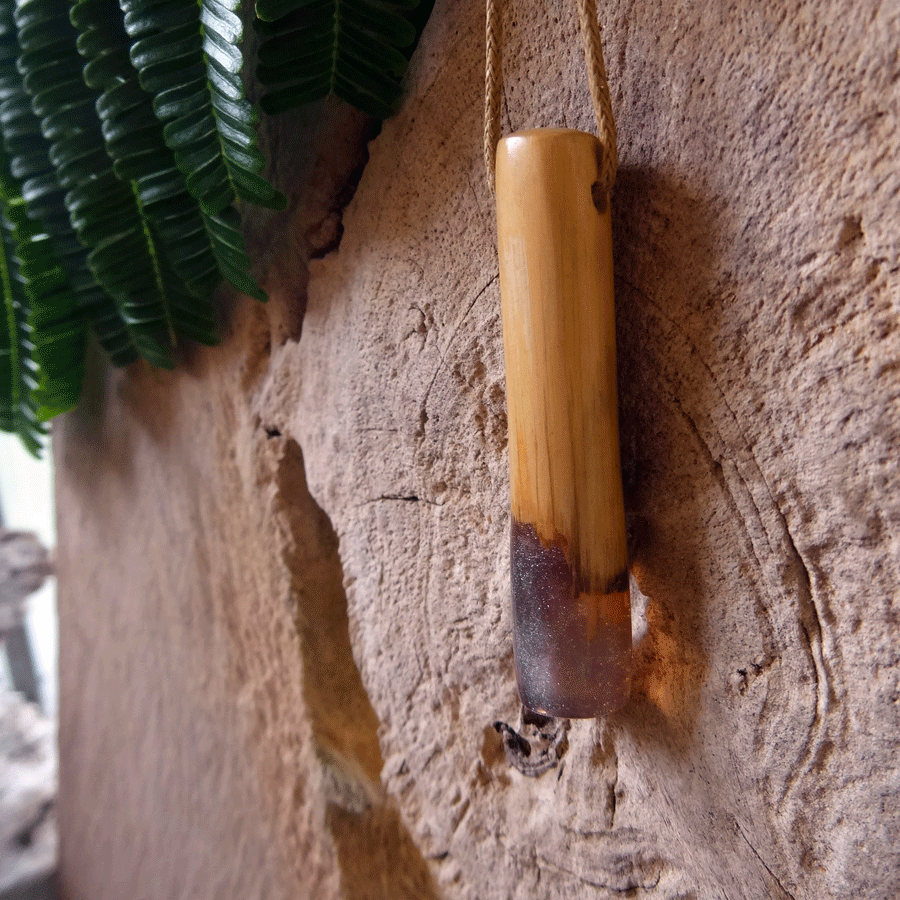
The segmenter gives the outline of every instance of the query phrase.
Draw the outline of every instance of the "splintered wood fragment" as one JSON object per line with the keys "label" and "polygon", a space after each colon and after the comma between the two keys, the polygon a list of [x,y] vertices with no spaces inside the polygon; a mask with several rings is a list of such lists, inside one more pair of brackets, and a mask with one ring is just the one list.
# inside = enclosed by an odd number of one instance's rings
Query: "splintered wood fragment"
{"label": "splintered wood fragment", "polygon": [[499,257],[508,405],[511,507],[511,555],[515,660],[520,695],[525,706],[558,717],[593,717],[614,711],[627,701],[631,679],[631,628],[625,528],[618,441],[612,251],[609,199],[599,182],[602,147],[594,135],[567,129],[541,129],[516,133],[500,141],[497,152],[496,185]]}

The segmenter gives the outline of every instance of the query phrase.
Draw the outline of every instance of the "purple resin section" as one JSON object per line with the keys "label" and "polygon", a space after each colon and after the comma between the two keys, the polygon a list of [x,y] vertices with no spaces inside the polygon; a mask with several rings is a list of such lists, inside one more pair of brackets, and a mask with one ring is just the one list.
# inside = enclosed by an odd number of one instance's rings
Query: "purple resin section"
{"label": "purple resin section", "polygon": [[578,609],[578,578],[562,549],[544,544],[532,525],[519,523],[513,518],[511,524],[511,563],[515,661],[518,686],[522,702],[528,708],[554,717],[591,718],[618,710],[628,700],[631,684],[632,662],[630,623],[604,624],[591,636]]}

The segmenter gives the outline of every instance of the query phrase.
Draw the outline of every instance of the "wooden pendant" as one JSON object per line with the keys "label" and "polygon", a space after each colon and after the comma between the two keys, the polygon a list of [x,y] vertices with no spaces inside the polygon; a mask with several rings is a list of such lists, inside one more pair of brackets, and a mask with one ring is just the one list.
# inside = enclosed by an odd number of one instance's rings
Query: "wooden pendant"
{"label": "wooden pendant", "polygon": [[593,717],[617,710],[628,699],[631,679],[631,624],[618,432],[612,249],[609,198],[599,183],[602,146],[594,135],[567,129],[539,129],[512,134],[499,142],[496,159],[497,222],[508,406],[511,507],[511,558],[515,661],[520,697],[527,708],[558,717]]}

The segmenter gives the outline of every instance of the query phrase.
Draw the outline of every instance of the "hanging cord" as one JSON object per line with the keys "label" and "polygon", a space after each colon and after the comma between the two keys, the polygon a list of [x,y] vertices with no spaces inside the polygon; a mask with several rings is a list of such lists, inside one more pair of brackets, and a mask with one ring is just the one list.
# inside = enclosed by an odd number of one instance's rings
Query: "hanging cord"
{"label": "hanging cord", "polygon": [[[580,28],[583,42],[589,85],[600,141],[604,150],[601,164],[600,181],[607,191],[611,190],[615,178],[617,166],[616,134],[606,70],[604,64],[596,0],[577,0]],[[490,189],[494,193],[496,148],[500,138],[501,125],[502,73],[502,27],[501,0],[487,0],[486,13],[486,59],[484,115],[484,157]]]}
{"label": "hanging cord", "polygon": [[600,177],[601,183],[609,192],[614,184],[617,168],[616,129],[613,115],[609,88],[602,50],[601,38],[596,5],[596,0],[578,0],[579,17],[589,84],[600,141],[604,148]]}
{"label": "hanging cord", "polygon": [[501,125],[502,73],[502,27],[501,0],[487,0],[486,19],[486,56],[484,118],[484,139],[483,150],[490,191],[494,194],[496,157],[496,148],[500,138]]}

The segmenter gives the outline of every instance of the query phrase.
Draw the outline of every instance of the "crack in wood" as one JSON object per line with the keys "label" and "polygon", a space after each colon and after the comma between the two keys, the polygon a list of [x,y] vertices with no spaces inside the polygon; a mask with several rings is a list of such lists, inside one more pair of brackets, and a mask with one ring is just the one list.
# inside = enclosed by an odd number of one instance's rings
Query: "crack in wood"
{"label": "crack in wood", "polygon": [[491,286],[499,280],[499,272],[496,272],[476,294],[459,320],[453,330],[443,352],[439,350],[440,360],[430,381],[420,405],[420,416],[422,420],[420,439],[424,438],[424,426],[428,419],[426,408],[427,402],[434,384],[440,371],[445,365],[447,356],[463,323],[476,304]]}
{"label": "crack in wood", "polygon": [[749,840],[740,823],[735,820],[735,823],[740,834],[754,855],[767,872],[776,883],[785,896],[792,900],[796,900],[793,894],[787,890],[781,881],[772,870]]}

